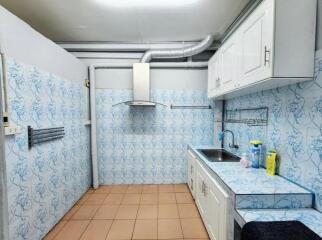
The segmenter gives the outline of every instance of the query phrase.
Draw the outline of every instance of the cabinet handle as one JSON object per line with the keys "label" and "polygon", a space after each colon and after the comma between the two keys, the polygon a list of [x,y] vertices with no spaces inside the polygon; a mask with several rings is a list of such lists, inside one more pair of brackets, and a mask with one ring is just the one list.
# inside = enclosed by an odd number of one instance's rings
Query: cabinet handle
{"label": "cabinet handle", "polygon": [[[264,50],[264,66],[265,66],[270,63],[270,49],[269,51],[266,45],[265,47]],[[267,57],[268,55],[269,57]]]}
{"label": "cabinet handle", "polygon": [[202,192],[204,195],[204,182],[202,182]]}
{"label": "cabinet handle", "polygon": [[207,194],[207,187],[205,183],[204,188],[204,196],[208,195]]}
{"label": "cabinet handle", "polygon": [[191,164],[191,171],[190,171],[192,175],[193,171],[193,166]]}
{"label": "cabinet handle", "polygon": [[191,190],[193,190],[193,179],[191,179]]}
{"label": "cabinet handle", "polygon": [[219,87],[220,85],[220,78],[217,78],[216,81],[216,87]]}

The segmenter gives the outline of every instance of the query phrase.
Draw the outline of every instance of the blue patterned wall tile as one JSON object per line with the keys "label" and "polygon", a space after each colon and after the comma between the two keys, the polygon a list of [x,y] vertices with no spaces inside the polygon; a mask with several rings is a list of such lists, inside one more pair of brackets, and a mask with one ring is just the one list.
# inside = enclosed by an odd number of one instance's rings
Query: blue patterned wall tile
{"label": "blue patterned wall tile", "polygon": [[301,208],[312,208],[312,194],[278,194],[276,195],[236,195],[236,208],[239,209],[280,209]]}
{"label": "blue patterned wall tile", "polygon": [[315,193],[315,207],[322,212],[322,69],[319,67],[322,63],[322,57],[316,58],[315,69],[315,80],[270,90],[255,93],[229,100],[226,102],[227,109],[248,107],[269,106],[269,122],[268,126],[262,127],[249,127],[245,125],[237,124],[226,124],[225,128],[231,130],[235,133],[237,142],[240,146],[238,153],[248,152],[249,146],[249,140],[258,139],[263,140],[265,149],[276,149],[280,159],[279,174],[309,189]]}
{"label": "blue patterned wall tile", "polygon": [[[89,187],[91,182],[89,144],[89,130],[84,126],[85,112],[85,92],[81,84],[63,79],[31,66],[9,59],[7,63],[7,72],[9,87],[9,101],[11,122],[22,127],[22,134],[6,137],[6,154],[8,189],[9,215],[9,228],[10,239],[41,239],[59,220]],[[28,125],[37,128],[42,128],[58,126],[65,126],[66,135],[63,139],[36,146],[28,151],[27,130]]]}
{"label": "blue patterned wall tile", "polygon": [[[125,106],[112,107],[113,104],[132,99],[132,91],[128,90],[97,89],[97,113],[99,177],[101,184],[148,183],[177,183],[186,182],[187,175],[186,166],[186,153],[187,145],[192,143],[198,145],[205,144],[209,145],[213,143],[213,110],[193,110],[189,109],[181,110],[177,110],[158,106],[154,109],[148,108],[132,108]],[[161,102],[168,105],[172,104],[177,105],[212,105],[212,102],[208,100],[206,92],[197,91],[154,90],[151,94],[152,101]]]}

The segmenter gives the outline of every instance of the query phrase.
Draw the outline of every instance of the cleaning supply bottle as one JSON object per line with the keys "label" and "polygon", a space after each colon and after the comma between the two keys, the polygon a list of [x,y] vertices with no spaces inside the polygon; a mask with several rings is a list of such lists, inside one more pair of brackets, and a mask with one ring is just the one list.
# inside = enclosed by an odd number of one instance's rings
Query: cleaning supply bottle
{"label": "cleaning supply bottle", "polygon": [[271,150],[270,152],[269,150],[266,160],[266,173],[269,175],[275,175],[276,171],[276,160],[277,154],[276,150]]}
{"label": "cleaning supply bottle", "polygon": [[259,168],[260,161],[261,155],[261,148],[262,142],[258,140],[254,140],[249,143],[252,145],[253,145],[251,149],[251,159],[252,167],[255,168]]}

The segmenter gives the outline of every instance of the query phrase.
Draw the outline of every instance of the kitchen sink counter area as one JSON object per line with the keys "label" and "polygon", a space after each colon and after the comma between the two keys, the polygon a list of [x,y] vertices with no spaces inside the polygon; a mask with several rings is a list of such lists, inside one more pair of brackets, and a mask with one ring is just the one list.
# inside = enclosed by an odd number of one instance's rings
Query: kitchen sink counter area
{"label": "kitchen sink counter area", "polygon": [[[252,221],[287,221],[298,220],[304,224],[313,231],[321,236],[322,231],[321,221],[322,223],[322,214],[313,208],[313,199],[314,195],[308,190],[278,175],[272,176],[267,175],[265,169],[243,168],[239,162],[219,161],[209,161],[206,156],[199,151],[206,148],[207,150],[216,149],[214,146],[195,146],[189,145],[188,150],[195,158],[197,163],[203,166],[209,174],[220,186],[228,195],[227,202],[227,239],[234,239],[234,227],[236,224],[241,227],[246,223]],[[195,188],[199,187],[197,182]]]}
{"label": "kitchen sink counter area", "polygon": [[189,149],[194,152],[195,155],[210,169],[230,188],[233,193],[240,195],[252,195],[281,194],[293,194],[306,195],[312,203],[312,194],[307,190],[289,181],[282,177],[276,175],[274,176],[270,176],[266,174],[265,169],[246,168],[242,167],[239,162],[212,162],[208,161],[206,157],[197,150],[202,149],[217,149],[213,146],[189,146]]}

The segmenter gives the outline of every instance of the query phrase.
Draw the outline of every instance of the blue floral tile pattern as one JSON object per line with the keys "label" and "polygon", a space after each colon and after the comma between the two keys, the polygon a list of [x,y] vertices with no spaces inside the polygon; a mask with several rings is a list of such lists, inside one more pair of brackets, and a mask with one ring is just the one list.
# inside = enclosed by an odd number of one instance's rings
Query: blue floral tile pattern
{"label": "blue floral tile pattern", "polygon": [[[10,239],[18,240],[23,239],[41,239],[59,220],[89,187],[91,182],[89,144],[89,130],[84,126],[85,110],[84,104],[85,100],[84,87],[79,83],[63,79],[29,65],[23,64],[12,59],[7,59],[7,73],[9,89],[10,120],[12,124],[22,127],[22,134],[5,137],[8,191],[9,213],[9,228]],[[64,126],[66,135],[63,139],[50,142],[36,146],[30,150],[28,149],[27,130],[28,125],[37,128],[43,128],[59,126]]]}
{"label": "blue floral tile pattern", "polygon": [[[99,178],[100,184],[163,183],[179,183],[187,181],[187,160],[186,153],[187,145],[191,143],[196,144],[213,144],[213,139],[214,123],[213,110],[187,109],[172,109],[160,106],[153,108],[131,107],[123,105],[112,107],[113,104],[132,99],[132,90],[97,89],[97,131],[99,174]],[[206,92],[201,91],[155,90],[151,93],[152,100],[169,105],[212,105],[212,101],[208,100]]]}
{"label": "blue floral tile pattern", "polygon": [[209,167],[230,187],[235,194],[277,194],[296,193],[311,194],[310,192],[299,186],[279,176],[270,176],[266,174],[265,169],[246,168],[242,167],[239,162],[235,163],[228,162],[224,163],[218,162],[208,163]]}
{"label": "blue floral tile pattern", "polygon": [[279,174],[309,189],[315,193],[315,207],[322,212],[322,66],[322,51],[316,52],[315,69],[315,77],[314,81],[310,81],[247,95],[226,101],[227,109],[267,106],[269,110],[268,126],[262,127],[248,127],[247,125],[226,123],[225,128],[233,131],[240,147],[238,153],[247,152],[249,147],[249,141],[255,139],[261,139],[264,143],[264,149],[276,149],[279,156]]}
{"label": "blue floral tile pattern", "polygon": [[311,208],[313,203],[312,194],[296,194],[283,194],[251,195],[236,195],[236,200],[235,207],[238,209],[263,209],[267,208],[276,209],[303,208]]}
{"label": "blue floral tile pattern", "polygon": [[301,222],[317,234],[322,237],[322,214],[314,209],[289,209],[285,210],[279,209],[277,210],[268,209],[264,210],[236,210],[239,214],[246,222],[255,221],[291,221],[296,220]]}
{"label": "blue floral tile pattern", "polygon": [[197,149],[214,149],[214,146],[195,146],[189,145],[189,149],[193,151],[196,157],[205,163],[205,164],[228,188],[232,193],[231,197],[234,198],[235,202],[234,207],[237,208],[297,208],[312,207],[313,197],[311,192],[284,178],[279,176],[270,176],[266,174],[265,169],[243,168],[239,162],[209,162]]}

